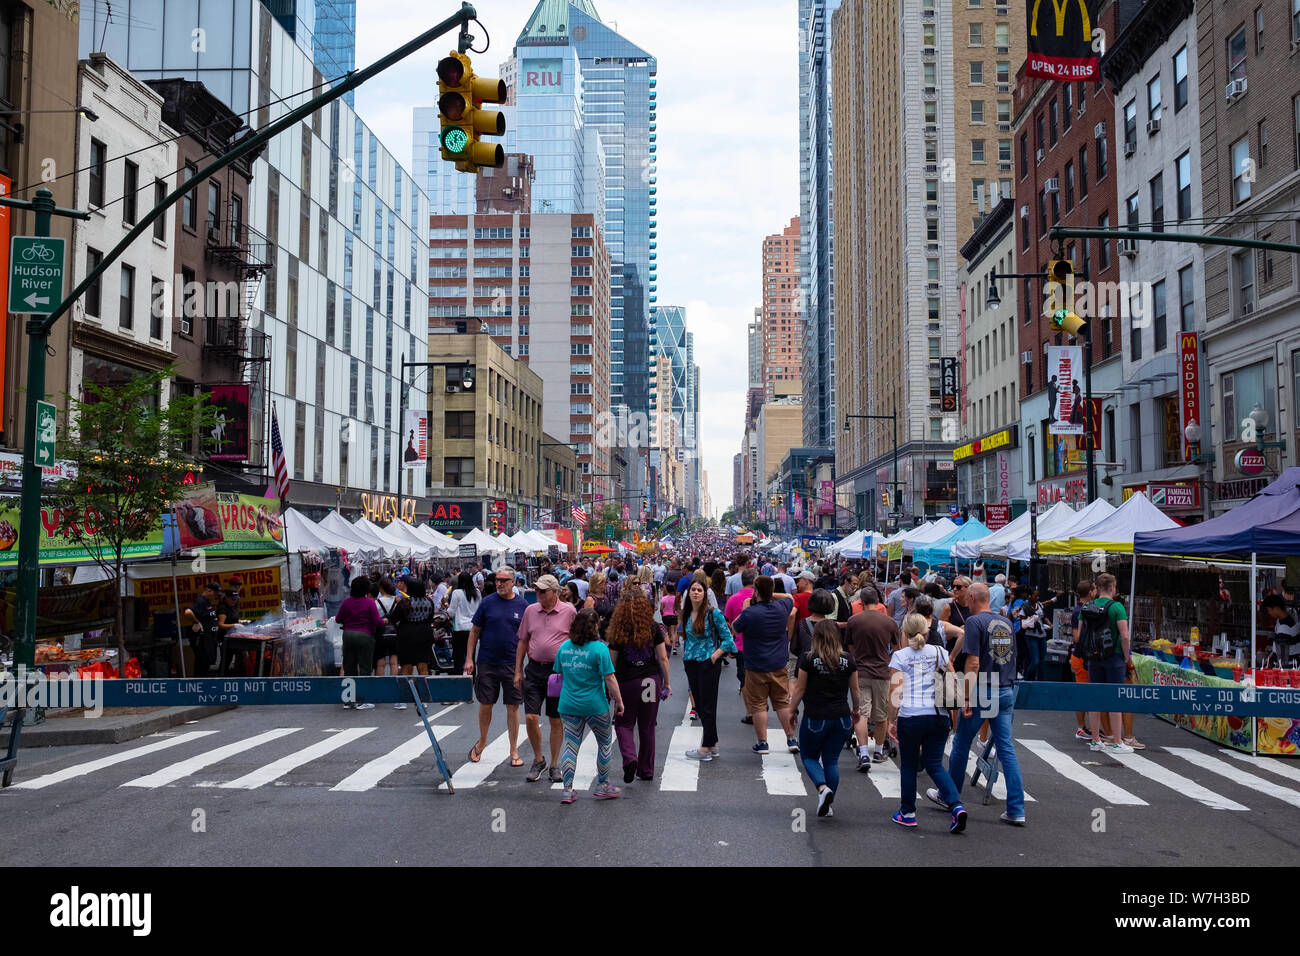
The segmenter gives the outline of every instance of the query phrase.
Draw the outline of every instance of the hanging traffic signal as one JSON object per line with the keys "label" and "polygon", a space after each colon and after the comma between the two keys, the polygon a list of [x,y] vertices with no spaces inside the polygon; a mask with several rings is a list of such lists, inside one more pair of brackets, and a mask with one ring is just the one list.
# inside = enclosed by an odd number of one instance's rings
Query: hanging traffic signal
{"label": "hanging traffic signal", "polygon": [[1051,315],[1060,309],[1073,309],[1074,299],[1074,272],[1072,260],[1051,260],[1048,264],[1044,314]]}
{"label": "hanging traffic signal", "polygon": [[1087,322],[1080,317],[1069,308],[1062,308],[1057,310],[1052,314],[1051,323],[1053,329],[1057,331],[1063,331],[1072,336],[1079,336],[1086,328]]}
{"label": "hanging traffic signal", "polygon": [[441,129],[439,140],[442,158],[455,163],[457,169],[463,172],[474,172],[483,167],[498,168],[504,166],[504,150],[500,144],[479,142],[482,135],[500,136],[505,134],[505,119],[499,111],[481,109],[481,103],[503,103],[508,92],[502,80],[475,77],[470,59],[462,53],[451,52],[437,64]]}

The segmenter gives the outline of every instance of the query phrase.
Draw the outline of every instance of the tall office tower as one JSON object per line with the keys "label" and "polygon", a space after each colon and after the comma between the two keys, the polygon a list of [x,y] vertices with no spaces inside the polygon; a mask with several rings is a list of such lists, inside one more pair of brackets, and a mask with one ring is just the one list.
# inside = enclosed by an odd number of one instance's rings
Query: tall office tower
{"label": "tall office tower", "polygon": [[803,327],[800,293],[800,219],[796,215],[782,233],[766,236],[762,245],[763,304],[762,309],[762,324],[763,384],[767,400],[772,400],[781,389],[777,383],[798,382],[802,393],[801,369],[803,353]]}
{"label": "tall office tower", "polygon": [[[400,414],[404,394],[408,408],[426,407],[426,376],[401,374],[401,361],[423,362],[427,351],[428,198],[341,98],[269,142],[253,164],[248,209],[237,209],[220,192],[200,187],[205,219],[225,223],[241,215],[270,266],[246,317],[249,334],[269,337],[266,387],[252,390],[249,418],[269,417],[268,400],[276,409],[291,481],[289,500],[313,517],[337,507],[354,514],[363,509],[382,519],[396,503],[404,444]],[[292,38],[265,6],[241,0],[168,0],[160,6],[168,28],[162,31],[158,1],[119,0],[110,21],[101,6],[83,8],[79,39],[83,57],[98,49],[128,65],[140,80],[179,77],[198,82],[256,129],[264,127],[302,102],[299,91],[313,83],[312,41],[299,15]],[[400,485],[423,489],[423,468],[407,472]],[[192,29],[206,28],[206,51],[191,51]],[[222,244],[221,230],[203,230],[214,255]],[[205,342],[204,348],[228,348],[228,342]],[[226,24],[220,36],[211,25]]]}
{"label": "tall office tower", "polygon": [[[356,0],[315,0],[315,29],[313,33],[313,54],[317,68],[327,78],[339,77],[354,70],[356,65]],[[350,91],[343,96],[349,106],[354,106],[354,91]]]}
{"label": "tall office tower", "polygon": [[763,311],[761,306],[754,309],[754,319],[749,323],[747,331],[748,345],[748,388],[762,387],[763,345],[762,320]]}
{"label": "tall office tower", "polygon": [[839,433],[835,413],[835,333],[833,280],[834,230],[834,204],[831,186],[833,109],[829,81],[829,19],[840,4],[840,0],[799,0],[800,51],[799,55],[800,95],[800,280],[804,327],[803,382],[803,445],[833,447]]}
{"label": "tall office tower", "polygon": [[[598,132],[605,161],[604,233],[611,260],[612,403],[645,414],[650,408],[650,318],[654,313],[656,204],[656,59],[602,22],[590,0],[541,0],[515,44],[519,123],[518,151],[537,156],[537,182],[534,187],[534,211],[597,211],[589,205],[577,210],[544,208],[547,188],[562,188],[581,177],[584,145],[571,150],[568,135],[557,135],[557,125],[566,132],[579,122]],[[537,112],[529,112],[525,100],[538,95]],[[548,168],[543,156],[556,157]]]}

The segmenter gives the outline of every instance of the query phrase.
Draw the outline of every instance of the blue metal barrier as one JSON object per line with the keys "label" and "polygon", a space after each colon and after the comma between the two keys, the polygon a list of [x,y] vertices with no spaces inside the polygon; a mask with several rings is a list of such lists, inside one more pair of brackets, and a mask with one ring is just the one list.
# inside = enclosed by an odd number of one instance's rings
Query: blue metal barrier
{"label": "blue metal barrier", "polygon": [[[236,705],[333,705],[358,702],[387,703],[410,702],[413,686],[408,677],[284,677],[237,678],[150,679],[116,679],[103,681],[103,706],[114,707]],[[426,692],[422,699],[427,702],[461,703],[472,700],[473,678],[464,676],[440,676],[417,679]]]}
{"label": "blue metal barrier", "polygon": [[1020,681],[1016,686],[1015,710],[1034,710],[1202,715],[1232,715],[1242,717],[1300,717],[1300,689],[1279,688],[1178,686],[1135,684],[1092,684]]}

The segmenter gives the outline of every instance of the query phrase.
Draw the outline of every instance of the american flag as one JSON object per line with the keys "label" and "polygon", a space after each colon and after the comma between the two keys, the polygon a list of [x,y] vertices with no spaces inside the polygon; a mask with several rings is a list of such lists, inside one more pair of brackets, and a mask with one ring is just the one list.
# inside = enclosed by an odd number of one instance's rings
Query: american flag
{"label": "american flag", "polygon": [[287,499],[289,490],[289,481],[277,415],[273,405],[272,412],[272,432],[271,436],[272,448],[272,468],[274,476],[274,482],[278,486],[279,496],[282,502]]}
{"label": "american flag", "polygon": [[573,518],[578,524],[585,525],[588,519],[585,511],[578,504],[573,504],[571,508],[571,514]]}

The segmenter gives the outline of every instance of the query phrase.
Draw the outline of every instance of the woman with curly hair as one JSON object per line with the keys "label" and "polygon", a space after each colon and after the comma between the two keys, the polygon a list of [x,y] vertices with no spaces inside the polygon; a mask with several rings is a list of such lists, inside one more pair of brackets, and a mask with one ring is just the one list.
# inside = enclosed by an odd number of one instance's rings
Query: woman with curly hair
{"label": "woman with curly hair", "polygon": [[[623,764],[625,784],[636,778],[653,780],[655,765],[655,729],[659,704],[671,693],[667,649],[663,628],[655,623],[653,606],[639,585],[624,590],[605,631],[625,710],[614,722]],[[639,747],[633,736],[634,728],[637,732]]]}

